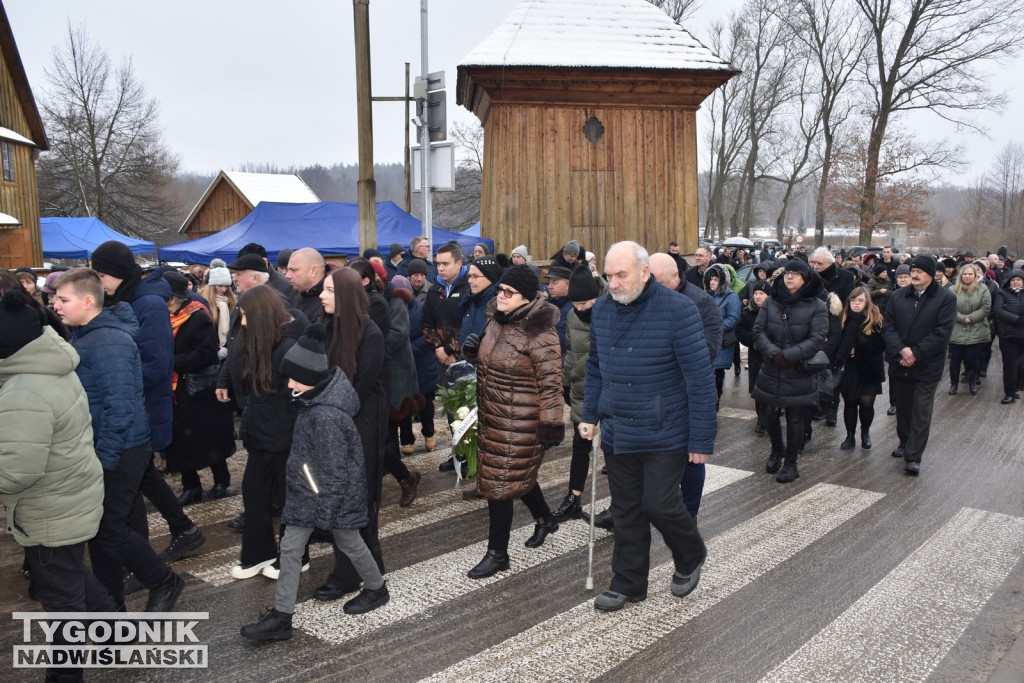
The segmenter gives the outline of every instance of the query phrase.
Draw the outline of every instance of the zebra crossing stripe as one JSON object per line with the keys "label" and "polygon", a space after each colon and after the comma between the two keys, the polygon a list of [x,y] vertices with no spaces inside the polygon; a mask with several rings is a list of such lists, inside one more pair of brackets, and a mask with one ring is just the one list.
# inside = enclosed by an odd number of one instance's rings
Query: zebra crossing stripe
{"label": "zebra crossing stripe", "polygon": [[432,681],[466,681],[589,680],[602,675],[660,639],[812,544],[883,497],[880,493],[827,484],[819,484],[712,539],[708,544],[708,560],[703,569],[701,582],[695,592],[681,600],[671,595],[668,589],[674,568],[671,561],[654,568],[651,575],[651,592],[646,600],[610,614],[596,612],[590,595],[583,603],[427,678]]}
{"label": "zebra crossing stripe", "polygon": [[[581,520],[563,524],[558,532],[549,536],[542,547],[527,550],[522,544],[533,533],[532,525],[513,530],[509,541],[510,570],[479,581],[467,579],[465,573],[481,559],[488,548],[486,540],[392,572],[386,576],[392,600],[386,606],[359,617],[346,616],[342,610],[343,600],[324,602],[313,600],[298,605],[293,618],[293,625],[327,642],[338,644],[399,622],[425,616],[432,608],[585,546],[588,542],[589,526]],[[718,466],[708,465],[705,486],[705,495],[750,476],[751,472]],[[595,540],[610,536],[607,531],[595,529]],[[608,498],[597,501],[598,510],[610,502]]]}
{"label": "zebra crossing stripe", "polygon": [[967,508],[954,515],[929,539],[842,614],[767,675],[763,682],[806,680],[865,681],[919,681],[927,679],[1024,554],[1024,518]]}
{"label": "zebra crossing stripe", "polygon": [[[381,539],[445,520],[454,516],[485,507],[486,501],[479,499],[469,500],[462,498],[461,492],[466,489],[465,485],[457,490],[447,489],[437,493],[417,498],[416,505],[405,508],[389,507],[382,512],[379,533]],[[195,565],[207,568],[201,569],[184,568],[197,578],[216,586],[223,586],[235,581],[230,575],[230,568],[237,563],[240,550],[240,536],[239,543],[231,547],[203,555]],[[330,544],[317,544],[310,547],[310,558],[315,559],[333,553]],[[550,480],[540,482],[544,486],[567,486],[568,474],[562,474]],[[215,560],[219,563],[210,567],[210,559]]]}
{"label": "zebra crossing stripe", "polygon": [[[235,495],[221,499],[204,501],[187,507],[186,512],[195,524],[201,527],[207,524],[225,522],[243,513],[242,495]],[[409,467],[415,469],[436,468],[438,464],[451,457],[451,451],[450,447],[403,458],[403,462]],[[152,512],[147,514],[147,523],[150,530],[150,537],[155,538],[169,533],[166,521],[159,512]]]}

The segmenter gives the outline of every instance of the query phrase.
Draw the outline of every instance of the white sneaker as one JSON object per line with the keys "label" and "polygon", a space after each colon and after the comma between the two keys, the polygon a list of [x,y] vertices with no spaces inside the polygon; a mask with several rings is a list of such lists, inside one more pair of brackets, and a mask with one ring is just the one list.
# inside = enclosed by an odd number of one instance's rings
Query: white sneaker
{"label": "white sneaker", "polygon": [[[277,580],[280,574],[280,567],[279,560],[275,560],[270,566],[265,567],[262,571],[263,576],[269,579]],[[301,570],[303,573],[309,570],[310,564],[307,562],[302,565]]]}
{"label": "white sneaker", "polygon": [[238,564],[232,567],[230,573],[233,578],[239,580],[251,578],[259,574],[265,568],[273,564],[276,560],[270,559],[265,561],[245,566]]}

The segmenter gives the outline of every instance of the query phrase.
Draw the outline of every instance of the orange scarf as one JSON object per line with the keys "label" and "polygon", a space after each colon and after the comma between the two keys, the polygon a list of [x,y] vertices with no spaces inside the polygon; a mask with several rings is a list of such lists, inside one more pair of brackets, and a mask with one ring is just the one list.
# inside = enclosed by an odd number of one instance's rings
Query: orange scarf
{"label": "orange scarf", "polygon": [[[172,329],[172,337],[176,337],[181,326],[188,320],[191,315],[197,311],[205,311],[206,307],[198,301],[191,301],[181,308],[177,313],[170,315],[170,321]],[[176,391],[179,378],[177,371],[172,371],[172,393]]]}

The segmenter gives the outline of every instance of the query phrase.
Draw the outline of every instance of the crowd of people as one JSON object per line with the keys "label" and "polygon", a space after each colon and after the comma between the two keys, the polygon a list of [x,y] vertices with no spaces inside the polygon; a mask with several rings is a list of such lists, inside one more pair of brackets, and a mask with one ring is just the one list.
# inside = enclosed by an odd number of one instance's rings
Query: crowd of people
{"label": "crowd of people", "polygon": [[[241,489],[244,513],[228,523],[242,534],[240,556],[230,575],[241,581],[261,574],[277,581],[274,608],[241,634],[257,641],[289,638],[300,574],[309,568],[309,543],[333,543],[335,567],[313,596],[328,601],[356,591],[343,610],[358,615],[390,600],[377,526],[386,474],[400,486],[399,506],[413,505],[424,473],[407,466],[401,457],[437,447],[435,394],[446,369],[463,360],[476,366],[479,471],[464,495],[488,501],[488,551],[467,577],[480,580],[508,568],[514,500],[521,498],[536,522],[526,547],[537,548],[567,520],[580,518],[592,440],[600,430],[612,502],[595,523],[614,532],[613,581],[594,606],[607,612],[646,598],[651,524],[660,531],[675,560],[671,592],[681,597],[696,588],[706,553],[696,523],[727,370],[741,375],[744,346],[757,431],[771,442],[764,469],[783,484],[799,478],[797,463],[818,421],[846,428],[837,449],[871,448],[876,399],[886,385],[900,445],[893,452],[909,475],[920,475],[937,385],[947,375],[950,394],[978,394],[997,338],[1003,356],[1002,404],[1016,403],[1024,380],[1024,263],[1005,251],[977,258],[969,251],[945,257],[883,251],[849,258],[827,248],[748,251],[700,246],[690,266],[673,242],[663,254],[628,241],[612,245],[599,272],[595,256],[573,239],[554,255],[543,275],[522,244],[505,257],[477,244],[471,256],[453,241],[432,252],[424,237],[381,253],[373,249],[337,268],[311,247],[280,251],[272,265],[263,246],[247,244],[232,262],[143,271],[125,245],[109,241],[94,251],[91,267],[50,273],[41,287],[33,270],[0,271],[0,420],[0,491],[37,600],[49,611],[116,611],[133,589],[149,588],[148,611],[169,611],[185,583],[168,565],[200,547],[206,539],[185,512],[190,503],[229,496],[231,458],[239,440],[247,452]],[[572,427],[568,491],[552,511],[536,481],[545,451],[565,440],[564,407]],[[143,496],[167,521],[172,542],[159,554],[149,544]],[[466,462],[454,455],[438,467],[465,476]],[[181,493],[175,497],[161,472],[180,472]],[[199,471],[211,471],[213,486],[204,492]],[[753,278],[741,282],[737,272],[752,264]],[[83,564],[88,542],[92,569]]]}

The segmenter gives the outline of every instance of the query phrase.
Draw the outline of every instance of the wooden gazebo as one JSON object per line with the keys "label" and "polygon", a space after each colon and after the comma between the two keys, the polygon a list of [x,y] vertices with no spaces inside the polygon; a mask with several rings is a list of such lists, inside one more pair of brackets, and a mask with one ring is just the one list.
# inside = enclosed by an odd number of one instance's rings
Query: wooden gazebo
{"label": "wooden gazebo", "polygon": [[705,98],[737,72],[646,0],[528,0],[521,3],[492,34],[463,59],[458,68],[457,102],[477,115],[485,129],[481,227],[503,252],[525,242],[534,256],[548,257],[573,238],[601,257],[612,242],[634,239],[654,251],[663,251],[673,239],[692,253],[698,240],[698,208],[696,112]]}

